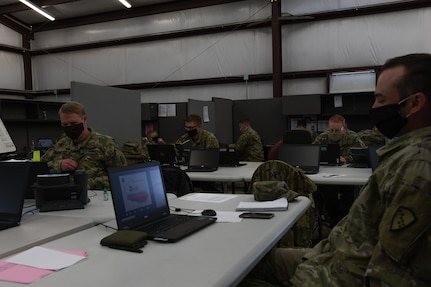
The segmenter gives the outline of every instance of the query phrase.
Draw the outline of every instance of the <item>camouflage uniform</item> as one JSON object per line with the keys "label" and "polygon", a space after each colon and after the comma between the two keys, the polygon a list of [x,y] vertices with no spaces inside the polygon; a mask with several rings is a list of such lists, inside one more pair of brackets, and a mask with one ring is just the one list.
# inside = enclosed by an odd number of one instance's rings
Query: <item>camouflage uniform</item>
{"label": "camouflage uniform", "polygon": [[264,154],[263,147],[261,139],[259,135],[255,130],[250,127],[248,127],[245,131],[241,133],[235,145],[235,147],[241,159],[245,161],[252,161],[257,162],[264,161]]}
{"label": "camouflage uniform", "polygon": [[198,133],[198,137],[197,140],[190,139],[190,138],[187,133],[183,134],[177,141],[176,143],[180,143],[181,144],[189,140],[190,140],[192,144],[191,148],[219,148],[219,143],[215,135],[208,131],[203,129],[200,129],[202,130]]}
{"label": "camouflage uniform", "polygon": [[135,141],[125,141],[121,149],[127,161],[127,164],[130,165],[141,163],[147,161],[151,160],[150,159],[146,146],[141,148],[139,142]]}
{"label": "camouflage uniform", "polygon": [[331,144],[338,143],[340,146],[340,155],[344,157],[345,158],[347,162],[352,162],[353,158],[350,154],[350,147],[366,147],[365,145],[359,137],[357,133],[353,131],[346,129],[345,133],[341,139],[337,142],[331,140],[328,136],[330,132],[328,130],[324,132],[317,136],[315,140],[314,139],[313,144]]}
{"label": "camouflage uniform", "polygon": [[377,130],[367,129],[358,132],[358,136],[359,136],[366,146],[375,145],[384,145],[386,139],[384,135],[380,132]]}
{"label": "camouflage uniform", "polygon": [[[277,180],[286,182],[289,189],[296,192],[300,195],[307,196],[313,203],[313,194],[317,189],[317,187],[312,180],[308,177],[300,170],[280,160],[268,160],[260,165],[253,174],[249,187],[249,192],[252,192],[253,183],[258,181]],[[311,247],[311,239],[314,220],[314,202],[311,207],[303,214],[295,224],[282,238],[277,244],[277,247]]]}
{"label": "camouflage uniform", "polygon": [[75,145],[71,139],[64,135],[59,139],[57,143],[42,156],[41,161],[47,162],[51,173],[61,173],[62,171],[60,167],[61,161],[64,159],[70,158],[74,160],[78,163],[78,169],[82,169],[86,171],[88,175],[88,189],[101,189],[110,187],[107,175],[107,167],[126,166],[127,164],[126,158],[112,138],[93,131],[90,128],[90,133],[87,139]]}
{"label": "camouflage uniform", "polygon": [[[295,286],[369,286],[370,281],[380,286],[415,286],[420,287],[431,286],[431,261],[431,207],[431,126],[410,132],[378,150],[379,165],[352,206],[347,216],[334,227],[328,237],[313,248],[290,254],[291,249],[275,249],[264,262],[259,263],[260,270],[253,271],[250,275],[255,274],[254,280],[245,280],[241,286],[273,286],[269,282],[280,284],[274,277],[285,281],[289,279],[285,272],[295,270],[290,282]],[[283,266],[281,271],[273,266]]]}

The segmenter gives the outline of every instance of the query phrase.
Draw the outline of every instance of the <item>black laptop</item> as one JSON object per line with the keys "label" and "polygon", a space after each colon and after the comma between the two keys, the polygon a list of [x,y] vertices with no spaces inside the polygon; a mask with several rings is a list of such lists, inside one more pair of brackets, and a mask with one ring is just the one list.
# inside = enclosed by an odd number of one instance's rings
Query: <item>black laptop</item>
{"label": "black laptop", "polygon": [[321,144],[320,147],[320,164],[323,165],[329,165],[331,166],[340,165],[340,148],[339,144]]}
{"label": "black laptop", "polygon": [[220,149],[218,148],[209,148],[207,149],[194,149],[190,150],[190,156],[187,169],[184,170],[187,172],[210,172],[218,170],[219,161],[219,157]]}
{"label": "black laptop", "polygon": [[3,162],[0,166],[0,230],[10,228],[19,225],[21,220],[25,195],[26,194],[28,178],[30,169],[28,165],[15,162]]}
{"label": "black laptop", "polygon": [[175,145],[171,144],[147,144],[146,146],[148,150],[150,158],[153,161],[157,161],[161,163],[159,164],[166,165],[173,165],[177,162],[176,155]]}
{"label": "black laptop", "polygon": [[160,166],[159,162],[149,162],[121,167],[108,168],[108,174],[110,182],[113,202],[118,230],[137,230],[146,232],[148,235],[148,239],[166,242],[175,242],[215,222],[216,218],[212,217],[171,214],[166,194]]}
{"label": "black laptop", "polygon": [[353,158],[353,162],[349,165],[349,167],[360,168],[368,168],[369,166],[368,153],[368,149],[367,147],[361,148],[363,147],[351,147],[350,150],[350,154]]}
{"label": "black laptop", "polygon": [[219,166],[226,167],[236,167],[246,165],[246,163],[240,163],[239,160],[238,154],[235,148],[220,148],[219,155]]}
{"label": "black laptop", "polygon": [[320,146],[311,144],[284,144],[280,146],[279,155],[279,159],[290,164],[291,165],[301,169],[307,174],[315,174],[319,172],[320,164]]}

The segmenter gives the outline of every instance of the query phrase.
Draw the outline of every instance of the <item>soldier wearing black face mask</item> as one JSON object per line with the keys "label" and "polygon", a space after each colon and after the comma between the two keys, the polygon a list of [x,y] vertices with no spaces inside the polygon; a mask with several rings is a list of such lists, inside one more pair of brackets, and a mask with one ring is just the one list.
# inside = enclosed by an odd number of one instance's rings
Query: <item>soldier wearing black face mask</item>
{"label": "soldier wearing black face mask", "polygon": [[46,161],[51,173],[69,173],[73,174],[78,168],[86,171],[88,175],[88,189],[98,189],[109,188],[109,181],[107,175],[107,167],[125,166],[127,164],[126,159],[120,149],[111,137],[100,134],[87,127],[87,117],[83,105],[77,102],[72,101],[64,104],[60,107],[59,116],[64,133],[57,143],[42,156],[41,161]]}
{"label": "soldier wearing black face mask", "polygon": [[431,220],[431,54],[410,54],[387,60],[380,72],[375,91],[375,100],[371,112],[371,116],[376,127],[388,138],[394,138],[391,142],[378,149],[379,163],[347,214],[331,231],[327,239],[320,242],[312,249],[273,249],[262,263],[258,264],[240,286],[348,286],[352,287],[369,286],[395,286],[399,287],[422,286],[431,286]]}
{"label": "soldier wearing black face mask", "polygon": [[202,128],[202,121],[200,116],[196,114],[190,114],[185,121],[185,127],[186,133],[179,138],[176,143],[181,144],[190,143],[189,148],[219,148],[219,143],[217,139],[214,134]]}

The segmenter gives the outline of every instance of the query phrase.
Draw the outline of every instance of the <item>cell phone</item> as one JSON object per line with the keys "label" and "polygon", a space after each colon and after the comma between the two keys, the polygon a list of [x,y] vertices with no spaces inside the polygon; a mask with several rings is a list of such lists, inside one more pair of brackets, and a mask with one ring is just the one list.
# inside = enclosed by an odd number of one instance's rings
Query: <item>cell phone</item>
{"label": "cell phone", "polygon": [[263,213],[257,212],[251,213],[247,212],[239,215],[240,218],[248,218],[265,219],[269,219],[275,216],[274,215],[273,213]]}

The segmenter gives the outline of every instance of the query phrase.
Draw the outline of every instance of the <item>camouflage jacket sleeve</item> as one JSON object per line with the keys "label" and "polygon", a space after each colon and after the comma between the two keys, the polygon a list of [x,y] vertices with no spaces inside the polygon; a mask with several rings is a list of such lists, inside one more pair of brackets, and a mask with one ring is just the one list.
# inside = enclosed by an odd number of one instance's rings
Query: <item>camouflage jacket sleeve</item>
{"label": "camouflage jacket sleeve", "polygon": [[[418,152],[403,155],[409,160],[402,164],[384,166],[393,171],[388,173],[388,182],[397,184],[386,184],[387,197],[382,199],[382,203],[385,209],[379,227],[379,241],[375,248],[370,261],[367,267],[366,276],[371,282],[375,282],[380,286],[431,286],[431,261],[431,207],[431,148],[429,147]],[[396,158],[391,162],[397,162]]]}
{"label": "camouflage jacket sleeve", "polygon": [[86,171],[88,175],[88,185],[89,189],[97,189],[110,188],[109,181],[107,175],[107,168],[127,165],[126,158],[112,138],[92,131],[89,136],[85,141],[75,145],[68,137],[62,137],[53,148],[50,149],[41,159],[42,161],[46,161],[51,173],[57,173],[62,172],[60,166],[62,160],[69,158],[75,160],[78,164],[78,169],[82,169]]}

